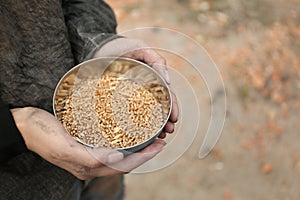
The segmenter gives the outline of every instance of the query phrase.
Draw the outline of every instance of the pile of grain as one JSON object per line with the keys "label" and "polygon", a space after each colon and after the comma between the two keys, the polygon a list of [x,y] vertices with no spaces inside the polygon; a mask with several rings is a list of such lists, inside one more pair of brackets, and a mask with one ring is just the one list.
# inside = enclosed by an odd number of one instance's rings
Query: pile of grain
{"label": "pile of grain", "polygon": [[133,146],[147,140],[155,134],[160,129],[164,122],[165,116],[163,110],[165,106],[156,98],[163,93],[166,93],[165,88],[159,85],[149,88],[145,87],[130,79],[125,79],[117,73],[107,73],[98,78],[91,78],[81,80],[77,78],[75,83],[76,76],[74,74],[66,78],[61,84],[57,91],[55,101],[55,109],[57,117],[70,134],[82,142],[91,146],[98,147],[104,147],[123,148]]}

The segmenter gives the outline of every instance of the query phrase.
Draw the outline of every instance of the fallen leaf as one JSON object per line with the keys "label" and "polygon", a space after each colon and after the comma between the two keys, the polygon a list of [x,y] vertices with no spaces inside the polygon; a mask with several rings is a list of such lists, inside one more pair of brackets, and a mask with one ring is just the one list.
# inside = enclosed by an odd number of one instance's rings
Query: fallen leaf
{"label": "fallen leaf", "polygon": [[267,163],[264,163],[261,168],[261,171],[266,174],[267,174],[271,173],[273,169],[271,164]]}

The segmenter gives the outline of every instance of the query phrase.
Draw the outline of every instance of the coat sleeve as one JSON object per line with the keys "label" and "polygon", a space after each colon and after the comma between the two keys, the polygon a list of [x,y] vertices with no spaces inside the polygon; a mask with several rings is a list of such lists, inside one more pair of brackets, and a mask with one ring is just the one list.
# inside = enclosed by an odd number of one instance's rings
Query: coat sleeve
{"label": "coat sleeve", "polygon": [[116,28],[117,24],[116,21],[115,16],[112,10],[104,1],[98,0],[63,0],[62,4],[66,25],[68,29],[69,38],[73,54],[76,64],[82,61],[91,57],[95,51],[95,50],[100,48],[105,43],[119,37],[116,34]]}
{"label": "coat sleeve", "polygon": [[15,124],[14,119],[10,111],[10,109],[8,105],[3,105],[0,101],[0,114],[1,118],[0,123],[0,163],[6,161],[15,156],[24,152],[28,151],[25,144],[24,140],[21,135],[21,134]]}

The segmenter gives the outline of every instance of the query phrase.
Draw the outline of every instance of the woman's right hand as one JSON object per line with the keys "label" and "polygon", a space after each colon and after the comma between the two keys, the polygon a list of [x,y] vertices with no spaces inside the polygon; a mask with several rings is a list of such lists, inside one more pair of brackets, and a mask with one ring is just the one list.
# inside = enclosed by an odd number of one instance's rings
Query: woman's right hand
{"label": "woman's right hand", "polygon": [[28,149],[38,154],[46,160],[53,164],[66,170],[81,180],[87,180],[96,177],[127,173],[149,160],[161,151],[166,142],[160,139],[155,140],[152,144],[148,146],[141,151],[124,158],[122,153],[112,149],[106,148],[96,148],[94,149],[83,146],[71,137],[66,131],[60,122],[51,114],[44,110],[32,107],[27,107],[23,108],[17,108],[11,110],[16,124],[25,142]]}

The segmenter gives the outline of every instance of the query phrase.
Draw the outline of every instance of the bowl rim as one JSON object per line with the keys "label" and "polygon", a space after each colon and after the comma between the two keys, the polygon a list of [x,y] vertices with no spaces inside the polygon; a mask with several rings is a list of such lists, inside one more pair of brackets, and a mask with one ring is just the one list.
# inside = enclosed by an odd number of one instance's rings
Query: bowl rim
{"label": "bowl rim", "polygon": [[[120,148],[108,147],[97,147],[87,144],[79,139],[79,138],[73,136],[68,133],[70,136],[80,143],[91,148],[111,148],[117,150],[125,151],[130,149],[134,149],[148,142],[154,138],[158,137],[159,133],[160,134],[167,123],[170,117],[172,109],[173,104],[171,91],[169,86],[161,75],[154,69],[149,65],[141,61],[126,57],[97,57],[99,58],[95,58],[84,61],[76,65],[67,71],[60,79],[55,88],[52,101],[53,101],[52,105],[54,116],[57,118],[55,107],[55,99],[58,88],[61,85],[62,81],[77,69],[81,67],[81,66],[91,62],[94,62],[98,60],[109,60],[109,62],[113,62],[116,60],[124,60],[132,62],[134,62],[147,68],[158,77],[163,84],[167,89],[170,101],[170,105],[166,119],[159,129],[149,138],[141,143],[136,144],[132,146]],[[151,144],[146,145],[147,146]]]}

